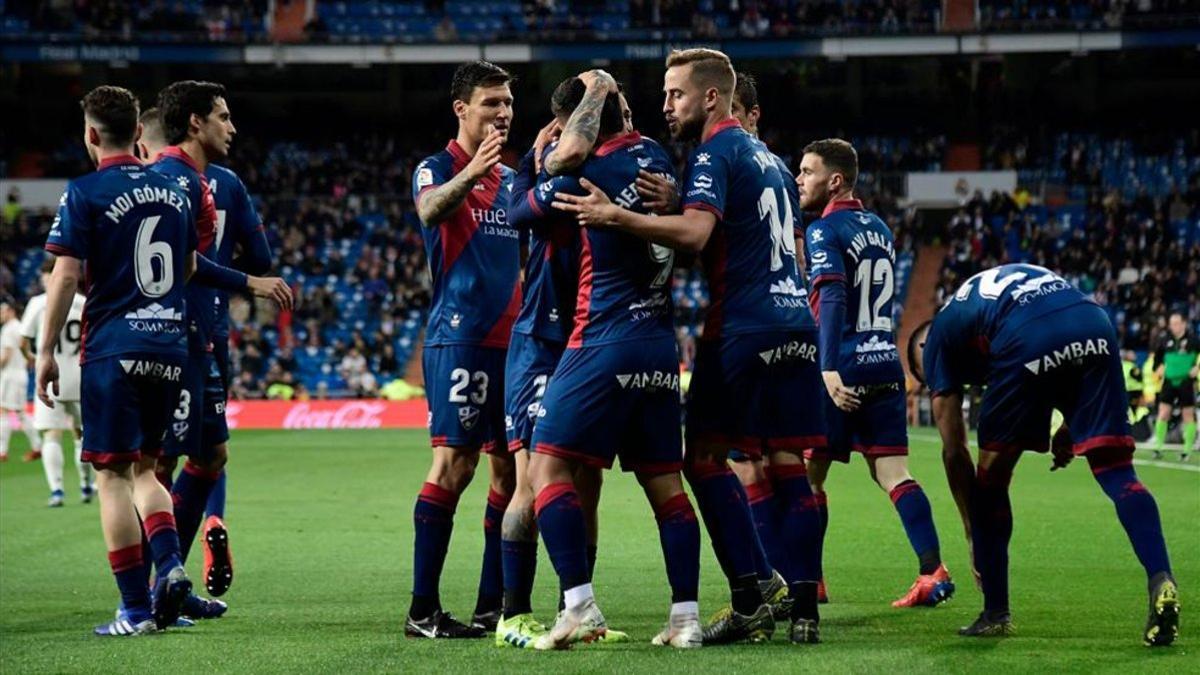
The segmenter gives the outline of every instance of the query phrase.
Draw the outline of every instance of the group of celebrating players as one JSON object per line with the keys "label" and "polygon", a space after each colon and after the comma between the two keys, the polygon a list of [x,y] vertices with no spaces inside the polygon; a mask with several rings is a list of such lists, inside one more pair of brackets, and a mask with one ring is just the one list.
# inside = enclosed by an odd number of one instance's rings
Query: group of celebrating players
{"label": "group of celebrating players", "polygon": [[[862,453],[876,482],[890,495],[919,562],[918,577],[895,607],[935,606],[951,597],[955,587],[942,560],[928,498],[908,472],[904,376],[893,323],[895,243],[887,226],[853,197],[858,158],[849,143],[832,138],[807,145],[796,175],[758,139],[755,83],[718,50],[674,51],[666,61],[663,113],[674,141],[697,143],[678,182],[669,153],[637,131],[620,86],[603,70],[588,71],[559,83],[549,103],[552,117],[515,171],[499,161],[514,118],[510,73],[488,62],[472,62],[457,69],[450,89],[459,132],[443,151],[419,163],[412,186],[434,285],[423,356],[433,460],[414,509],[414,581],[405,634],[414,638],[481,638],[494,631],[497,646],[559,650],[580,642],[628,640],[629,636],[608,626],[593,589],[602,470],[619,457],[623,469],[634,473],[656,515],[671,597],[669,619],[652,643],[680,648],[771,639],[777,621],[788,621],[791,642],[817,644],[823,588],[822,551],[827,519],[825,480],[832,463]],[[1155,501],[1135,475],[1115,332],[1101,308],[1048,269],[1006,264],[970,279],[930,325],[919,326],[909,344],[911,373],[930,385],[951,488],[973,548],[973,572],[985,595],[984,610],[962,636],[1010,634],[1007,549],[1012,527],[1007,485],[1021,450],[1052,450],[1056,468],[1082,453],[1113,504],[1150,581],[1150,612],[1142,639],[1148,645],[1170,645],[1177,633],[1179,607]],[[439,583],[459,498],[473,477],[480,453],[488,456],[490,483],[484,521],[485,542],[477,602],[470,624],[456,620],[440,604]],[[670,283],[675,252],[700,255],[712,296],[686,402],[682,405]],[[730,588],[730,604],[702,626],[698,606],[700,533],[686,479]],[[530,609],[539,533],[560,581],[560,612],[548,629]],[[971,461],[962,414],[962,388],[985,383],[978,468]],[[1051,409],[1067,417],[1051,441]],[[801,212],[817,214],[804,226]]]}
{"label": "group of celebrating players", "polygon": [[[699,141],[679,182],[667,151],[634,129],[630,110],[613,77],[597,69],[563,81],[550,99],[552,119],[515,171],[499,163],[513,119],[509,73],[481,60],[457,68],[451,90],[459,134],[444,150],[418,164],[412,182],[435,293],[423,353],[433,465],[415,504],[414,582],[405,631],[416,638],[479,638],[492,631],[499,646],[558,650],[582,641],[630,639],[607,625],[593,590],[602,471],[618,457],[635,474],[656,515],[671,595],[669,619],[653,643],[679,648],[770,639],[778,621],[788,620],[791,642],[818,643],[828,468],[857,450],[894,504],[918,560],[918,577],[895,607],[935,606],[952,596],[955,587],[941,558],[929,500],[907,469],[904,376],[892,323],[895,247],[888,227],[853,197],[858,157],[844,140],[822,140],[805,147],[797,178],[755,135],[759,113],[752,78],[737,74],[722,52],[694,49],[671,53],[665,74],[663,114],[675,141]],[[154,109],[140,115],[137,99],[122,87],[100,86],[83,98],[84,140],[98,171],[70,182],[45,247],[56,258],[49,276],[36,362],[38,398],[50,409],[71,400],[58,349],[79,284],[84,284],[80,386],[83,460],[95,466],[105,544],[122,601],[116,619],[95,629],[99,635],[139,635],[225,612],[225,603],[196,596],[182,565],[207,509],[205,586],[217,596],[233,581],[227,532],[210,499],[225,473],[226,292],[245,291],[291,306],[285,282],[232,270],[234,247],[244,250],[236,266],[261,274],[271,262],[260,225],[238,177],[212,163],[224,157],[235,132],[221,85],[186,80],[163,89]],[[972,542],[973,568],[984,593],[985,609],[963,636],[1009,634],[1007,545],[1013,524],[1006,486],[1021,450],[1053,450],[1056,467],[1083,453],[1114,506],[1151,583],[1145,644],[1169,645],[1177,634],[1178,601],[1154,500],[1135,476],[1115,332],[1102,311],[1058,276],[1033,265],[1006,265],[973,277],[909,343],[911,374],[930,383],[951,488]],[[489,457],[490,479],[479,595],[471,624],[459,622],[441,607],[438,589],[459,497],[472,479],[481,452]],[[685,407],[681,395],[670,286],[675,251],[701,255],[712,298]],[[700,532],[686,478],[730,587],[730,605],[701,626],[698,603]],[[530,608],[539,532],[560,581],[560,614],[551,629],[537,622]],[[978,468],[970,458],[961,412],[962,386],[985,383]],[[1066,422],[1050,440],[1051,408],[1063,411]],[[174,458],[188,459],[173,481]],[[820,215],[802,227],[801,211]]]}

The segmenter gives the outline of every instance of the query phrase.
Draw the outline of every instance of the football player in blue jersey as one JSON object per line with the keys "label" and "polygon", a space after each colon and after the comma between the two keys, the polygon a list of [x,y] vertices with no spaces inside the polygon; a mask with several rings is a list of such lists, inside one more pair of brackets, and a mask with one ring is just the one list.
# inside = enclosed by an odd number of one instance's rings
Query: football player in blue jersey
{"label": "football player in blue jersey", "polygon": [[[192,587],[182,565],[170,494],[155,479],[153,469],[181,386],[186,350],[184,286],[195,268],[197,236],[188,198],[175,181],[145,170],[132,153],[138,130],[138,102],[131,92],[120,87],[100,86],[83,97],[85,146],[98,171],[70,181],[45,246],[57,259],[50,280],[43,327],[47,339],[38,347],[37,396],[52,409],[59,380],[54,353],[75,292],[83,282],[88,299],[84,311],[85,340],[81,356],[82,458],[95,466],[105,543],[124,609],[117,619],[94,629],[99,636],[143,635],[174,624]],[[158,576],[151,594],[143,570],[142,531],[143,526]]]}
{"label": "football player in blue jersey", "polygon": [[[222,85],[210,82],[182,81],[169,85],[158,94],[164,140],[168,143],[148,169],[174,180],[184,189],[193,205],[198,239],[197,273],[184,289],[190,311],[188,340],[189,360],[184,372],[185,380],[174,416],[173,427],[181,430],[178,438],[167,439],[163,454],[169,458],[188,457],[179,476],[171,484],[180,541],[185,560],[202,521],[208,501],[228,460],[228,430],[224,412],[227,394],[212,339],[217,330],[220,291],[248,290],[261,297],[273,298],[283,309],[291,309],[291,290],[282,279],[251,276],[216,263],[219,219],[210,183],[204,174],[212,162],[226,157],[236,131]],[[225,612],[225,603],[189,596],[185,614],[198,618],[213,618]]]}
{"label": "football player in blue jersey", "polygon": [[[940,434],[947,477],[967,532],[984,598],[984,610],[973,624],[958,631],[965,636],[1004,636],[1012,631],[1008,586],[1008,546],[1014,525],[1008,487],[1022,451],[1052,452],[1053,470],[1067,466],[1077,454],[1085,456],[1097,483],[1114,504],[1119,519],[1146,574],[1149,588],[1149,615],[1142,637],[1147,646],[1168,646],[1178,637],[1179,603],[1156,502],[1131,465],[1134,446],[1127,414],[1127,401],[1116,330],[1104,310],[1057,274],[1035,265],[1007,264],[981,272],[966,281],[932,320],[915,329],[908,351],[913,376],[927,385],[933,398],[933,414]],[[962,412],[963,388],[967,385],[985,385],[978,427],[979,462],[973,466]],[[1051,436],[1052,411],[1062,412],[1064,424]]]}
{"label": "football player in blue jersey", "polygon": [[850,144],[837,138],[813,142],[805,147],[798,178],[801,208],[821,212],[821,217],[806,228],[805,254],[814,310],[820,329],[820,365],[829,395],[826,399],[829,445],[809,452],[809,480],[824,505],[824,483],[833,461],[848,462],[852,450],[864,455],[873,480],[891,497],[918,560],[918,577],[904,596],[892,603],[894,607],[934,606],[950,598],[955,587],[940,557],[940,547],[928,498],[909,472],[907,462],[908,449],[905,380],[896,343],[892,309],[895,290],[895,240],[888,226],[854,197],[853,192],[858,173],[857,153]]}
{"label": "football player in blue jersey", "polygon": [[[271,254],[264,227],[242,182],[231,170],[210,162],[204,172],[216,210],[215,238],[210,252],[217,264],[257,275],[265,274],[271,267]],[[223,466],[207,500],[201,539],[204,555],[203,573],[207,590],[214,596],[224,595],[233,581],[233,562],[227,529],[224,522],[226,472]],[[212,353],[223,383],[229,383],[229,337],[228,291],[216,292],[217,313],[212,332]],[[143,131],[137,146],[142,160],[152,164],[169,145],[166,140],[161,111],[156,107],[143,112],[140,119]],[[169,486],[173,485],[177,456],[160,455],[157,471],[160,481]],[[214,405],[210,414],[224,417],[224,406]],[[240,248],[240,254],[235,260],[235,251]],[[201,428],[220,427],[209,424]]]}
{"label": "football player in blue jersey", "polygon": [[704,643],[767,640],[776,624],[759,584],[755,562],[756,536],[745,492],[726,463],[731,446],[749,454],[771,454],[773,490],[784,518],[783,574],[792,597],[790,639],[796,643],[819,642],[817,603],[818,517],[806,475],[803,451],[825,444],[824,424],[818,402],[821,395],[816,359],[816,333],[795,259],[794,210],[786,179],[766,147],[743,130],[731,112],[736,77],[727,55],[713,49],[673,51],[666,63],[663,111],[674,139],[702,140],[691,156],[682,189],[683,213],[677,216],[648,216],[620,206],[590,183],[584,183],[588,196],[563,195],[561,207],[574,213],[582,226],[628,232],[653,243],[701,253],[712,297],[687,403],[687,474],[731,590],[732,608],[704,630]]}
{"label": "football player in blue jersey", "polygon": [[[413,600],[406,619],[405,635],[429,638],[480,638],[497,627],[503,599],[501,522],[515,486],[514,460],[508,452],[504,408],[504,365],[512,330],[521,302],[519,234],[505,218],[514,172],[499,161],[513,118],[511,74],[490,62],[476,61],[458,67],[450,89],[458,126],[457,136],[440,152],[424,159],[417,167],[411,184],[433,282],[433,301],[424,340],[423,366],[429,411],[432,463],[414,509],[415,538]],[[481,452],[489,456],[491,482],[485,514],[485,544],[477,603],[471,625],[464,624],[442,609],[438,589],[458,499],[472,479]]]}

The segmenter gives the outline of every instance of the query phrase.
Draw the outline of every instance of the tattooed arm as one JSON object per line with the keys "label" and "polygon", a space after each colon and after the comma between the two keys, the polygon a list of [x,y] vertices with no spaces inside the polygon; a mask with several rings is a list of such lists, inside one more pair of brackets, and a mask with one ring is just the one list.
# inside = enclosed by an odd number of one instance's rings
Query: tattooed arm
{"label": "tattooed arm", "polygon": [[579,166],[592,150],[599,132],[601,109],[607,96],[617,90],[616,81],[604,70],[593,70],[580,75],[586,86],[586,92],[564,127],[557,147],[544,161],[543,168],[549,175],[557,175]]}
{"label": "tattooed arm", "polygon": [[439,224],[455,210],[461,206],[477,181],[490,173],[500,160],[500,153],[503,141],[501,132],[493,129],[479,147],[474,156],[464,169],[444,183],[421,193],[417,202],[418,216],[424,225],[431,226]]}

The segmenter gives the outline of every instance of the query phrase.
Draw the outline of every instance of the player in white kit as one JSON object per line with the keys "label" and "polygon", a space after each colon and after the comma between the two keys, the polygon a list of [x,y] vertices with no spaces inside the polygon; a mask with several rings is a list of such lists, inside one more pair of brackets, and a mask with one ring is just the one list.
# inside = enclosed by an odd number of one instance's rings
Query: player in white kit
{"label": "player in white kit", "polygon": [[20,421],[20,427],[29,438],[32,451],[29,461],[35,458],[40,450],[40,440],[26,411],[29,363],[22,349],[22,342],[16,304],[11,298],[5,297],[0,300],[0,383],[0,461],[7,461],[11,433],[10,416],[15,414]]}
{"label": "player in white kit", "polygon": [[[63,431],[75,434],[74,452],[82,503],[90,503],[94,493],[91,465],[81,461],[80,364],[82,341],[82,316],[85,298],[81,293],[75,293],[55,354],[60,376],[56,406],[52,409],[35,397],[34,402],[34,427],[42,436],[42,462],[51,493],[48,506],[58,507],[64,504],[64,459],[62,443]],[[31,351],[45,340],[43,318],[47,295],[43,293],[30,299],[21,320],[21,333]],[[46,289],[54,262],[53,257],[48,256],[43,264],[41,273],[42,287]]]}

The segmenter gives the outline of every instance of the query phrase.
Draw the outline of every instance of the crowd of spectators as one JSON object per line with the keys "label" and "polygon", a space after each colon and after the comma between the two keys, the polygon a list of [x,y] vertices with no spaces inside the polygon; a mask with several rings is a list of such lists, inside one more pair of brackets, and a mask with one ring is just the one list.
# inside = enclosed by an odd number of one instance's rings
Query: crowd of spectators
{"label": "crowd of spectators", "polygon": [[[942,2],[933,0],[319,0],[304,34],[309,41],[451,42],[489,40],[574,39],[582,36],[603,39],[692,39],[779,38],[811,35],[920,34],[941,30]],[[48,2],[9,0],[3,3],[4,31],[13,35],[52,34],[113,41],[196,41],[269,42],[269,3],[264,0],[83,0]],[[978,29],[989,31],[1036,29],[1084,30],[1193,25],[1200,23],[1200,4],[1193,0],[981,0],[978,10]]]}

